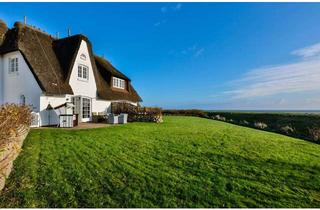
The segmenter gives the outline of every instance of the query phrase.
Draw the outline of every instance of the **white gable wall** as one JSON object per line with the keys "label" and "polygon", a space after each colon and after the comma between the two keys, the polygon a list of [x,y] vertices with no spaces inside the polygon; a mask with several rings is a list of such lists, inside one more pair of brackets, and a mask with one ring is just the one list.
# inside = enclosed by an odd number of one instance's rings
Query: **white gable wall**
{"label": "white gable wall", "polygon": [[[32,73],[25,61],[22,55],[19,51],[16,51],[3,55],[0,63],[1,77],[1,90],[2,94],[0,94],[2,100],[0,100],[1,104],[8,103],[14,103],[19,104],[21,101],[21,95],[25,96],[26,105],[32,105],[34,111],[38,112],[40,108],[40,96],[42,95],[42,91]],[[18,72],[9,74],[9,58],[15,58],[16,56],[18,59]]]}
{"label": "white gable wall", "polygon": [[[91,98],[91,111],[94,112],[110,112],[110,108],[111,102],[109,101],[97,99],[97,88],[94,75],[91,61],[86,41],[82,40],[81,44],[77,53],[77,56],[70,76],[69,83],[74,93],[74,95],[79,96]],[[80,65],[84,65],[88,67],[89,69],[89,79],[86,81],[80,78],[78,78],[78,66]],[[86,59],[84,61],[81,57],[81,55],[85,55]],[[82,121],[87,121],[88,119],[87,120],[83,119]],[[80,118],[81,120],[81,115]]]}
{"label": "white gable wall", "polygon": [[[73,68],[70,76],[69,83],[74,93],[74,95],[80,95],[92,98],[96,98],[97,93],[97,89],[95,80],[94,75],[92,70],[92,66],[88,50],[87,44],[86,42],[82,40],[81,43]],[[78,78],[78,65],[80,64],[89,67],[89,80],[87,81],[82,80]],[[80,57],[83,53],[86,57],[86,60],[81,59]]]}

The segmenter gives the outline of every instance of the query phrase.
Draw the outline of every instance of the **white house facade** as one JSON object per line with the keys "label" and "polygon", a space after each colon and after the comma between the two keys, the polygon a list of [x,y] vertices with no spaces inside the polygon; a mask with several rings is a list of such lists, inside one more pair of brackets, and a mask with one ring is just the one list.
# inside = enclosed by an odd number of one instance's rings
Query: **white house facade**
{"label": "white house facade", "polygon": [[59,124],[59,115],[64,114],[77,114],[80,122],[86,122],[91,121],[93,113],[109,113],[111,110],[111,103],[117,101],[124,101],[135,105],[142,100],[131,84],[131,80],[112,66],[106,59],[94,55],[90,41],[84,35],[77,35],[59,39],[53,37],[43,32],[28,25],[17,22],[12,29],[8,29],[4,22],[0,20],[0,104],[11,103],[29,105],[33,111],[38,117],[33,126],[50,126]]}

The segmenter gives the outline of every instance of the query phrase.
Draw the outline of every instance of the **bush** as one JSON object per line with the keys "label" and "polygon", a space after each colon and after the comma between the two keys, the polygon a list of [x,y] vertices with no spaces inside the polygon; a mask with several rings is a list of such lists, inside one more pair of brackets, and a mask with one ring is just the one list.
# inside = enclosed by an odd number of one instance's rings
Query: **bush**
{"label": "bush", "polygon": [[308,128],[309,133],[311,137],[313,140],[314,141],[318,143],[320,143],[320,128],[318,127],[314,127],[312,128]]}
{"label": "bush", "polygon": [[262,122],[255,122],[254,125],[254,127],[261,129],[264,129],[268,127],[268,125]]}
{"label": "bush", "polygon": [[213,120],[214,119],[222,121],[226,121],[226,118],[222,116],[218,115],[214,115],[216,116],[213,116]]}
{"label": "bush", "polygon": [[290,127],[292,126],[287,125],[282,127],[281,126],[281,131],[287,135],[295,133],[294,132],[294,128]]}
{"label": "bush", "polygon": [[240,121],[240,125],[244,125],[247,126],[251,123],[247,122],[249,121],[244,120]]}
{"label": "bush", "polygon": [[6,141],[9,141],[10,137],[15,136],[18,134],[19,129],[23,126],[30,126],[32,118],[31,115],[31,109],[27,106],[21,106],[14,104],[8,104],[0,106],[0,146],[9,143]]}

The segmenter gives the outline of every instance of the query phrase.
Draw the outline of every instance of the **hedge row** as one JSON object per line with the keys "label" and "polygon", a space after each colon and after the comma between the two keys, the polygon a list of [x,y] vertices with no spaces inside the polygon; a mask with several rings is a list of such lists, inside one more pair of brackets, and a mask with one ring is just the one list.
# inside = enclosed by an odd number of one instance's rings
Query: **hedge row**
{"label": "hedge row", "polygon": [[177,115],[194,116],[217,120],[239,125],[254,128],[273,132],[283,134],[289,136],[298,138],[303,139],[317,143],[320,143],[320,115],[316,114],[276,113],[258,113],[226,112],[206,111],[193,109],[191,110],[165,110],[162,112],[166,115]]}

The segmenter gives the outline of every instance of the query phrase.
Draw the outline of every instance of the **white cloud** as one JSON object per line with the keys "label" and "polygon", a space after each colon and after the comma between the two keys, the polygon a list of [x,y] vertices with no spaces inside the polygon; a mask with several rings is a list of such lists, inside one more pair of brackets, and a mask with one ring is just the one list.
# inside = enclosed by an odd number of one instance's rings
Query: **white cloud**
{"label": "white cloud", "polygon": [[292,52],[293,55],[297,55],[303,57],[303,58],[307,58],[320,55],[320,43],[318,43],[301,49],[296,50]]}
{"label": "white cloud", "polygon": [[231,98],[236,99],[252,98],[257,97],[277,95],[280,94],[297,93],[320,90],[320,59],[316,57],[315,58],[304,60],[289,64],[281,65],[252,70],[243,76],[240,80],[234,81],[232,83],[233,88],[229,91],[225,91],[224,93],[231,96]]}
{"label": "white cloud", "polygon": [[181,10],[182,6],[182,5],[183,4],[179,3],[175,5],[170,7],[169,5],[169,7],[165,6],[161,7],[160,10],[162,13],[173,12],[177,12]]}
{"label": "white cloud", "polygon": [[200,47],[196,44],[195,44],[191,46],[183,49],[179,51],[172,51],[172,50],[168,53],[171,55],[179,56],[180,55],[191,55],[195,57],[198,57],[202,55],[205,49],[202,47]]}
{"label": "white cloud", "polygon": [[168,20],[164,19],[160,21],[155,23],[154,26],[157,27],[167,22],[167,21]]}
{"label": "white cloud", "polygon": [[163,13],[166,13],[168,11],[167,7],[161,7],[160,11]]}
{"label": "white cloud", "polygon": [[180,11],[182,7],[182,5],[183,4],[179,3],[173,7],[173,10],[176,11]]}
{"label": "white cloud", "polygon": [[201,48],[197,50],[196,51],[194,55],[195,57],[199,57],[202,53],[203,55],[204,49],[205,48]]}

